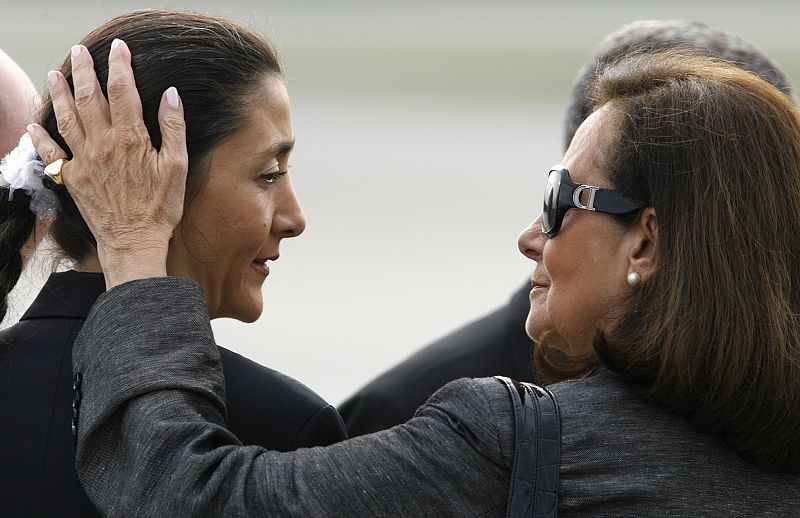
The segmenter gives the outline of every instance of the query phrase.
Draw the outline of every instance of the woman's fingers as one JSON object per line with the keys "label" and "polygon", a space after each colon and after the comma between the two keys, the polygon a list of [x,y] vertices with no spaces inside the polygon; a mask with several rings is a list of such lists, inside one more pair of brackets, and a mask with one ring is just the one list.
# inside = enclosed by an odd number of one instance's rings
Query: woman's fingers
{"label": "woman's fingers", "polygon": [[112,43],[109,58],[109,72],[107,89],[111,120],[115,129],[129,129],[147,136],[147,131],[143,122],[141,101],[137,90],[131,64],[131,54],[125,42],[116,38]]}
{"label": "woman's fingers", "polygon": [[[62,176],[72,197],[97,241],[99,259],[106,275],[107,287],[141,276],[164,275],[169,240],[182,215],[188,163],[183,106],[176,88],[169,88],[162,97],[158,118],[162,136],[162,145],[159,152],[152,146],[143,118],[141,103],[132,72],[130,52],[124,42],[116,40],[109,55],[108,104],[104,100],[93,67],[91,57],[85,47],[78,46],[73,53],[73,73],[76,94],[74,102],[65,79],[57,72],[51,73],[51,93],[60,131],[72,153],[72,160],[62,165]],[[31,134],[47,164],[66,155],[41,127],[35,126]]]}
{"label": "woman's fingers", "polygon": [[173,174],[182,173],[185,177],[188,168],[186,142],[186,132],[183,107],[178,91],[175,87],[170,87],[164,92],[159,109],[158,117],[162,140],[161,148],[159,152],[159,160],[167,166]]}
{"label": "woman's fingers", "polygon": [[183,105],[176,87],[169,87],[162,96],[158,117],[162,138],[162,143],[157,159],[160,176],[164,176],[166,196],[165,201],[165,217],[167,222],[174,227],[180,220],[182,216],[186,178],[188,171],[188,158],[186,146],[186,136]]}
{"label": "woman's fingers", "polygon": [[82,149],[85,141],[85,136],[83,126],[76,110],[73,97],[65,78],[60,72],[54,71],[48,72],[48,87],[53,106],[54,111],[57,121],[58,130],[71,150]]}
{"label": "woman's fingers", "polygon": [[[49,165],[60,159],[67,159],[68,155],[50,136],[48,132],[42,127],[35,122],[27,126],[27,131],[37,152],[42,159],[45,165]],[[65,161],[60,169],[62,180],[67,188],[70,189],[70,182],[68,170],[70,166],[69,162]]]}
{"label": "woman's fingers", "polygon": [[46,130],[38,124],[35,123],[28,125],[27,130],[31,138],[33,144],[44,163],[48,165],[59,159],[66,159],[68,155],[50,136]]}
{"label": "woman's fingers", "polygon": [[110,118],[108,104],[103,94],[95,73],[93,60],[88,50],[83,45],[76,45],[71,48],[72,74],[75,106],[81,120],[86,138],[91,141],[100,138],[108,132],[110,124]]}

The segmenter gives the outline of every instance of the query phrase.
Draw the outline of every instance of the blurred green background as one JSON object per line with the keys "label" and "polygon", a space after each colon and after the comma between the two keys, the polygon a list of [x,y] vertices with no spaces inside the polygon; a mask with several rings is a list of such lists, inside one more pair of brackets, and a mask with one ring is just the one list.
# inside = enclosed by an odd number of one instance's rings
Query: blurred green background
{"label": "blurred green background", "polygon": [[[265,286],[265,313],[257,323],[248,325],[225,320],[213,323],[217,341],[272,367],[293,375],[336,404],[370,378],[428,341],[498,305],[527,278],[533,265],[516,251],[516,234],[538,214],[545,171],[561,159],[563,112],[574,75],[599,40],[623,24],[638,19],[694,19],[747,38],[779,62],[797,87],[800,76],[799,4],[795,1],[730,2],[560,1],[323,1],[137,2],[76,0],[68,2],[4,3],[0,45],[42,86],[47,70],[58,66],[72,44],[101,21],[136,8],[155,7],[188,8],[227,16],[265,33],[279,44],[284,59],[298,143],[291,161],[293,180],[310,222],[303,237],[286,242]],[[35,279],[18,289],[16,308],[18,314],[35,290]]]}

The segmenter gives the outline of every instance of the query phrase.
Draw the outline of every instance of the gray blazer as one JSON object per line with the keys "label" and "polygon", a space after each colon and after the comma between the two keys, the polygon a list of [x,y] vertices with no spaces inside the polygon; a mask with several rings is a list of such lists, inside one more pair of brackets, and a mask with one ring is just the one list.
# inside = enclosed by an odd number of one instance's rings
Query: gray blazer
{"label": "gray blazer", "polygon": [[[325,447],[280,453],[242,445],[225,428],[224,384],[219,359],[199,287],[186,279],[164,278],[131,282],[107,292],[94,307],[74,348],[74,368],[83,375],[79,409],[77,469],[88,494],[102,511],[111,516],[504,516],[513,448],[512,406],[506,389],[494,379],[456,380],[433,395],[410,422],[385,431]],[[561,405],[562,425],[559,512],[562,516],[792,516],[800,506],[800,476],[763,472],[746,463],[719,440],[696,431],[682,418],[665,412],[636,397],[613,374],[602,373],[591,378],[551,386]]]}

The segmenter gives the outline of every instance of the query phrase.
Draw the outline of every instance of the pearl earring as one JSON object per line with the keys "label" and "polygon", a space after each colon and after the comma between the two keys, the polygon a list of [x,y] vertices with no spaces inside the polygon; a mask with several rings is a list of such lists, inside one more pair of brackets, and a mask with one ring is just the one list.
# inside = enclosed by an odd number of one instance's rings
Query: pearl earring
{"label": "pearl earring", "polygon": [[639,285],[641,281],[641,277],[639,273],[637,272],[632,272],[627,275],[627,281],[630,286],[635,287]]}

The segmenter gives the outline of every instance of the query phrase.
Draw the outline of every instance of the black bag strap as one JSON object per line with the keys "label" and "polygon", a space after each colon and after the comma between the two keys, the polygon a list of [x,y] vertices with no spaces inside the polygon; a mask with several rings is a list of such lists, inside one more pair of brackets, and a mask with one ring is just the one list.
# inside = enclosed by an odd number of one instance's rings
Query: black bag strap
{"label": "black bag strap", "polygon": [[496,376],[507,388],[513,404],[515,424],[515,450],[506,516],[510,518],[551,518],[557,516],[557,507],[560,461],[560,416],[556,398],[548,389],[527,383],[516,382],[506,377]]}

